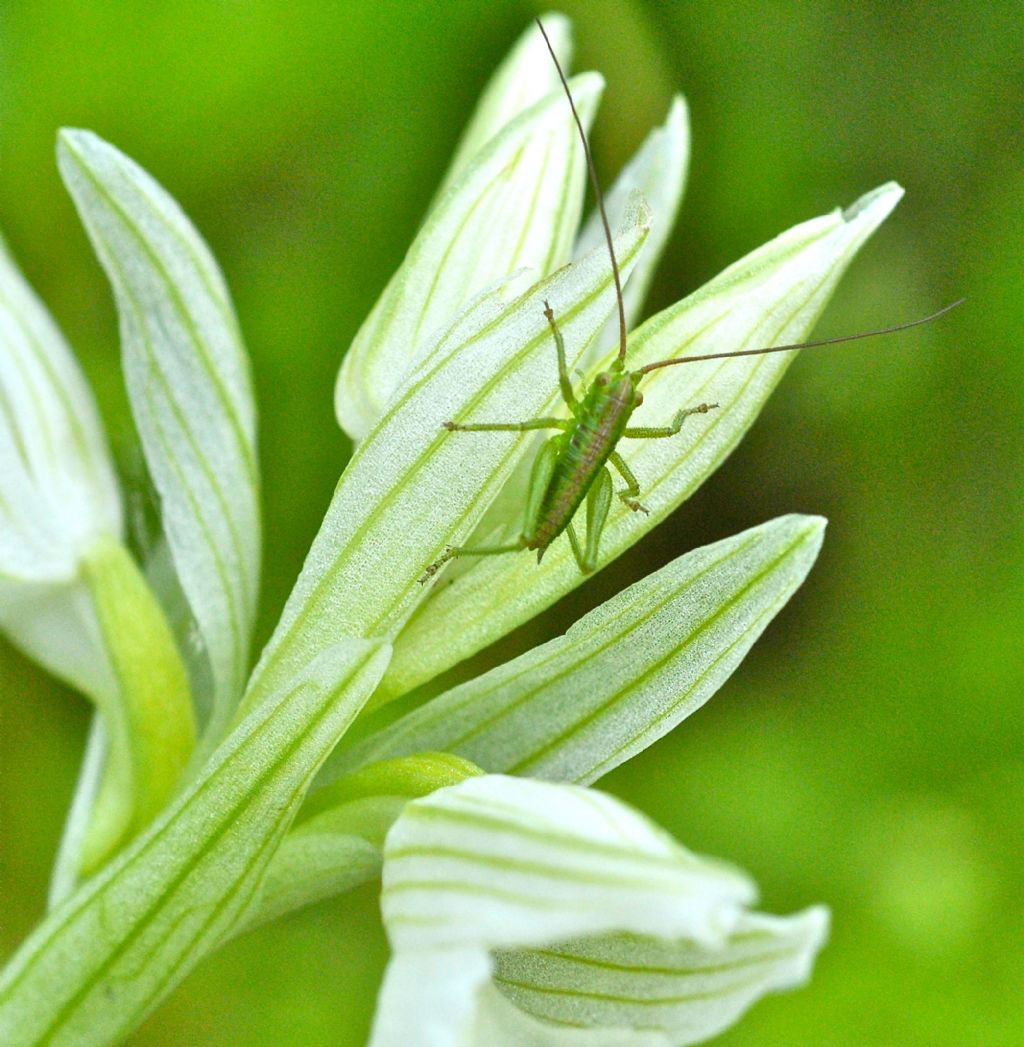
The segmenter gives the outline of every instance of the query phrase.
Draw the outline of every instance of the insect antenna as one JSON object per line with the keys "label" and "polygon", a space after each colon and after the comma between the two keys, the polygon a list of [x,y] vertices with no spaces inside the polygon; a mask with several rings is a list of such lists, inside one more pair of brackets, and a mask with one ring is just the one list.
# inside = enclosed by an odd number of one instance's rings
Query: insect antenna
{"label": "insect antenna", "polygon": [[619,325],[619,347],[616,363],[619,370],[623,369],[626,355],[627,333],[621,279],[605,205],[586,133],[577,110],[566,78],[550,40],[540,19],[536,18],[537,23],[555,67],[569,103],[581,140],[591,183],[593,187],[610,257],[615,287]]}
{"label": "insect antenna", "polygon": [[637,369],[635,373],[646,374],[658,369],[684,363],[760,355],[779,352],[829,346],[899,332],[931,322],[963,304],[967,299],[962,297],[928,316],[898,325],[862,333],[827,339],[747,350],[725,352],[673,358],[648,364]]}

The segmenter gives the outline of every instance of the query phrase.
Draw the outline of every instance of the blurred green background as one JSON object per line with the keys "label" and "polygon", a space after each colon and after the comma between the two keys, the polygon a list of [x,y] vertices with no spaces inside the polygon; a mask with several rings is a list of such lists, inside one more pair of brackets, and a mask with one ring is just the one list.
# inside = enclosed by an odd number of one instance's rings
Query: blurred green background
{"label": "blurred green background", "polygon": [[[650,305],[665,306],[777,232],[896,177],[908,197],[856,262],[817,333],[847,333],[917,317],[964,293],[969,305],[929,328],[798,361],[744,444],[705,488],[656,532],[550,616],[503,644],[502,656],[531,643],[680,552],[789,511],[824,513],[831,521],[819,566],[733,679],[704,711],[602,785],[636,803],[692,847],[739,861],[760,879],[767,910],[784,912],[821,899],[834,908],[834,934],[808,990],[767,1000],[718,1042],[728,1045],[1008,1045],[1022,1042],[1024,952],[1021,711],[1024,659],[1022,256],[1024,201],[1020,116],[1024,88],[1019,3],[688,3],[564,2],[577,27],[578,66],[601,69],[609,87],[593,140],[606,183],[681,88],[691,104],[694,142],[689,192]],[[270,0],[144,4],[122,0],[4,0],[0,5],[0,223],[17,257],[73,342],[96,389],[122,466],[137,470],[119,376],[113,303],[53,165],[54,130],[64,124],[92,127],[141,162],[178,198],[212,245],[229,279],[253,359],[261,413],[267,534],[262,643],[274,623],[350,450],[333,421],[330,391],[339,358],[408,244],[481,85],[538,7],[529,3]],[[234,943],[200,967],[131,1040],[136,1045],[362,1044],[386,953],[371,889],[306,911]],[[87,725],[87,707],[6,647],[0,653],[2,820],[0,948],[8,954],[36,920]]]}

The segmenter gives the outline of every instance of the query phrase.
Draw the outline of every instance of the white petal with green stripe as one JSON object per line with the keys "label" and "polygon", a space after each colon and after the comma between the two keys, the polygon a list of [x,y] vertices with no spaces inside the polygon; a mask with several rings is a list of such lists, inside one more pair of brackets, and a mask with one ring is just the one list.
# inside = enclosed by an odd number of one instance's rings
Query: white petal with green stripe
{"label": "white petal with green stripe", "polygon": [[[740,261],[695,293],[646,322],[630,339],[628,367],[677,356],[746,349],[798,340],[808,334],[850,261],[899,200],[903,190],[891,183],[863,197],[853,207],[802,223]],[[623,441],[619,448],[641,485],[641,500],[651,515],[633,512],[616,503],[610,511],[601,546],[603,562],[618,556],[669,514],[720,465],[748,430],[795,354],[780,354],[685,365],[654,372],[642,388],[646,400],[634,417],[636,425],[667,425],[679,409],[706,402],[719,403],[717,410],[688,419],[679,435],[671,439]],[[520,625],[579,584],[581,577],[567,541],[555,541],[540,565],[528,556],[496,556],[476,560],[423,603],[398,638],[385,687],[392,694],[402,693],[429,679]],[[517,533],[522,521],[510,512],[503,530],[489,536],[495,543]],[[815,366],[828,366],[827,359],[818,358]]]}
{"label": "white petal with green stripe", "polygon": [[[639,319],[647,293],[666,244],[675,224],[684,191],[690,151],[690,134],[688,110],[681,95],[673,98],[665,123],[651,131],[637,152],[622,170],[606,196],[606,208],[611,221],[617,221],[632,193],[639,191],[652,209],[652,230],[643,254],[623,290],[627,326],[631,328]],[[597,211],[591,213],[577,240],[576,251],[582,253],[604,244],[604,232]],[[617,317],[613,316],[598,343],[599,350],[618,348],[619,331]]]}
{"label": "white petal with green stripe", "polygon": [[[731,1026],[750,1005],[768,992],[800,986],[809,978],[813,961],[828,932],[828,912],[817,906],[790,917],[780,917],[744,912],[723,946],[711,950],[687,940],[628,934],[573,940],[548,948],[502,952],[495,957],[494,985],[523,1012],[559,1029],[607,1029],[639,1031],[638,1043],[645,1043],[643,1037],[658,1029],[666,1046],[699,1043]],[[622,1045],[635,1042],[624,1032]]]}
{"label": "white petal with green stripe", "polygon": [[[394,954],[381,993],[371,1044],[375,1047],[412,1043],[442,1047],[537,1043],[694,1043],[731,1023],[758,995],[802,981],[824,939],[825,917],[819,909],[788,919],[753,916],[746,910],[756,894],[749,878],[728,865],[690,853],[640,814],[608,795],[586,789],[493,775],[473,778],[410,803],[386,837],[381,910]],[[555,1031],[573,1038],[553,1040]]]}
{"label": "white petal with green stripe", "polygon": [[221,728],[241,692],[247,667],[251,629],[256,606],[260,557],[259,482],[255,443],[255,417],[248,362],[227,288],[209,249],[173,199],[138,165],[89,131],[65,130],[59,135],[58,160],[61,172],[114,289],[119,311],[125,379],[147,462],[160,497],[163,525],[180,582],[197,623],[214,681],[213,735]]}
{"label": "white petal with green stripe", "polygon": [[817,517],[787,516],[689,553],[633,585],[576,622],[564,635],[441,695],[348,750],[340,750],[323,770],[322,783],[365,763],[431,750],[455,752],[486,770],[588,784],[640,752],[702,706],[732,673],[752,644],[805,578],[820,549],[825,522]]}
{"label": "white petal with green stripe", "polygon": [[[489,81],[460,140],[447,173],[438,192],[438,198],[458,178],[475,155],[514,118],[547,95],[560,89],[560,80],[545,43],[536,25],[532,23],[521,36]],[[567,18],[557,13],[547,13],[542,18],[545,29],[564,71],[568,72],[572,53],[571,24]]]}
{"label": "white petal with green stripe", "polygon": [[[596,251],[545,280],[497,313],[478,302],[470,308],[471,321],[455,323],[391,403],[385,415],[357,449],[339,483],[322,526],[279,623],[252,677],[246,705],[258,701],[340,636],[393,636],[429,590],[419,580],[448,543],[465,540],[525,449],[517,434],[460,434],[442,429],[444,420],[521,419],[543,414],[557,394],[555,349],[542,304],[548,299],[560,320],[570,359],[574,363],[603,325],[613,306],[611,276],[604,253]],[[638,205],[617,241],[626,272],[639,254],[646,234],[649,211]]]}
{"label": "white petal with green stripe", "polygon": [[[341,365],[336,390],[336,411],[339,422],[354,439],[362,439],[376,422],[420,355],[471,298],[519,268],[533,269],[535,278],[543,277],[569,261],[582,206],[584,175],[582,147],[565,97],[560,91],[551,93],[514,119],[472,159],[429,215],[403,261],[354,340]],[[604,83],[593,73],[574,78],[573,91],[583,121],[592,119]]]}

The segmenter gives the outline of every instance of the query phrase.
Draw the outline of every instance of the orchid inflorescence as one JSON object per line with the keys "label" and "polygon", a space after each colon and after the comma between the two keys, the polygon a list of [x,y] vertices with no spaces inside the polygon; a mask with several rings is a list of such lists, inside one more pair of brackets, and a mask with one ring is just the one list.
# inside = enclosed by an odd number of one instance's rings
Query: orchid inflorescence
{"label": "orchid inflorescence", "polygon": [[[357,444],[278,624],[251,673],[249,657],[262,554],[256,416],[245,350],[226,285],[209,250],[171,196],[134,162],[89,131],[61,131],[57,162],[117,298],[125,380],[149,475],[159,497],[162,531],[143,562],[127,549],[117,481],[93,398],[61,333],[5,253],[0,260],[0,625],[16,646],[92,700],[96,717],[53,875],[50,911],[0,976],[0,1042],[107,1045],[122,1038],[207,954],[247,928],[382,875],[382,914],[392,949],[371,1037],[373,1045],[691,1044],[722,1031],[762,994],[804,982],[827,933],[827,912],[818,906],[785,918],[754,913],[755,887],[742,871],[689,852],[644,816],[591,784],[662,736],[710,699],[808,573],[823,539],[821,518],[788,515],[679,557],[592,611],[554,639],[447,691],[351,744],[344,736],[356,718],[417,688],[532,618],[582,582],[567,542],[556,542],[542,562],[516,555],[450,565],[427,587],[418,580],[449,542],[505,540],[519,525],[531,439],[503,432],[470,448],[444,429],[446,419],[530,418],[556,410],[558,391],[545,301],[556,313],[572,367],[592,378],[617,351],[612,275],[597,216],[581,221],[585,179],[581,146],[539,31],[528,30],[488,85],[420,232],[342,361],[336,391],[337,420]],[[852,258],[902,195],[885,185],[847,208],[798,225],[736,263],[701,289],[637,325],[645,292],[680,205],[688,155],[687,108],[678,97],[607,194],[625,286],[630,364],[804,339]],[[615,504],[604,531],[603,562],[622,554],[691,494],[736,446],[792,360],[789,353],[659,370],[646,385],[641,425],[712,398],[719,409],[691,420],[676,439],[636,443],[623,451],[642,482],[649,516]],[[590,124],[603,87],[597,73],[570,80],[581,119]],[[563,66],[571,58],[568,21],[552,14],[544,23]]]}

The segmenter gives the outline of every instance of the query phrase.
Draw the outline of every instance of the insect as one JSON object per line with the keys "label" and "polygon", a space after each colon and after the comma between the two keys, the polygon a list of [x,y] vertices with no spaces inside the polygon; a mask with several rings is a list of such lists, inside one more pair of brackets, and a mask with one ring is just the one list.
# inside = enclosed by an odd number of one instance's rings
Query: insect
{"label": "insect", "polygon": [[[461,423],[446,420],[442,427],[452,432],[521,432],[557,430],[536,453],[527,490],[524,527],[516,540],[500,545],[448,546],[442,556],[427,567],[420,583],[427,583],[448,561],[461,556],[490,556],[535,549],[539,563],[548,547],[564,532],[568,537],[576,563],[585,575],[597,566],[600,539],[614,496],[633,512],[649,512],[640,500],[640,484],[617,448],[621,440],[672,438],[679,433],[687,418],[714,410],[719,405],[707,402],[679,410],[669,424],[662,426],[630,426],[631,416],[644,400],[638,386],[647,375],[658,369],[692,362],[750,356],[831,345],[891,333],[928,323],[963,303],[963,298],[927,317],[885,329],[824,340],[668,359],[651,363],[631,371],[626,368],[626,325],[621,280],[606,210],[586,134],[577,111],[568,83],[542,23],[536,20],[560,78],[579,133],[610,257],[618,310],[619,344],[617,356],[609,368],[596,376],[580,398],[575,395],[568,371],[564,341],[550,305],[545,301],[544,310],[555,345],[560,391],[571,418],[542,417],[519,422]],[[574,527],[575,513],[586,502],[586,537],[582,544]],[[615,493],[609,466],[617,472],[626,486]]]}

